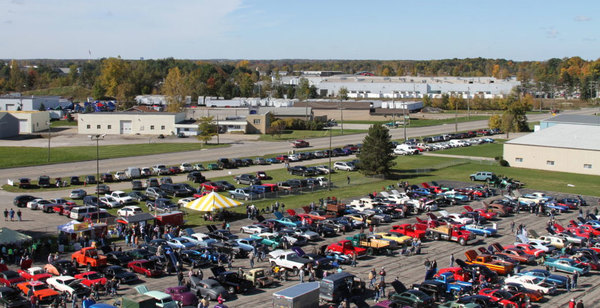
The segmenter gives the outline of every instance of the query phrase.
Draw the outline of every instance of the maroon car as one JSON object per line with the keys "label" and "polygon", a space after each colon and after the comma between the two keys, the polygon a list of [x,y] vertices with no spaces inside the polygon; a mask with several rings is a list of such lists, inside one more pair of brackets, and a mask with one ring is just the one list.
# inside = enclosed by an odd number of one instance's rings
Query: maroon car
{"label": "maroon car", "polygon": [[127,266],[133,272],[141,274],[147,277],[158,277],[163,275],[163,271],[159,268],[156,265],[153,261],[143,259],[141,260],[137,260],[129,262]]}
{"label": "maroon car", "polygon": [[166,288],[164,292],[168,294],[176,301],[182,303],[182,306],[191,306],[196,307],[198,303],[198,299],[196,295],[192,292],[191,292],[187,286],[177,286],[173,287]]}

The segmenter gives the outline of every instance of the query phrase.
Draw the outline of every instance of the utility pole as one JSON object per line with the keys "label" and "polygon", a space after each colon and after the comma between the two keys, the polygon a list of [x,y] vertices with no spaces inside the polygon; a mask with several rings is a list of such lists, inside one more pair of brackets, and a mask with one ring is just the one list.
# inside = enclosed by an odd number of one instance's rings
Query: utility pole
{"label": "utility pole", "polygon": [[467,103],[468,115],[468,119],[470,119],[470,87],[468,87],[467,96]]}
{"label": "utility pole", "polygon": [[50,120],[47,122],[48,126],[48,149],[47,158],[47,162],[50,162],[50,157],[51,137],[51,124]]}
{"label": "utility pole", "polygon": [[329,156],[328,154],[329,163],[328,170],[329,168],[328,177],[328,190],[331,191],[331,179],[332,167],[331,163],[332,145],[332,127],[329,127]]}
{"label": "utility pole", "polygon": [[456,101],[454,102],[455,106],[455,133],[459,132],[458,131],[458,122],[457,118],[458,110],[458,102]]}
{"label": "utility pole", "polygon": [[216,126],[217,140],[217,144],[220,144],[219,135],[219,123],[218,114],[216,117]]}
{"label": "utility pole", "polygon": [[403,102],[403,106],[402,104],[403,110],[403,123],[404,137],[405,143],[407,139],[406,122],[406,117],[407,102]]}
{"label": "utility pole", "polygon": [[[97,164],[97,169],[96,188],[96,192],[98,200],[99,200],[100,196],[99,189],[100,182],[99,165],[99,140],[104,139],[105,135],[105,134],[99,135],[101,134],[96,134],[98,135],[91,135],[89,136],[91,140],[95,140],[96,141],[97,155],[96,160]],[[100,205],[97,202],[96,206]]]}

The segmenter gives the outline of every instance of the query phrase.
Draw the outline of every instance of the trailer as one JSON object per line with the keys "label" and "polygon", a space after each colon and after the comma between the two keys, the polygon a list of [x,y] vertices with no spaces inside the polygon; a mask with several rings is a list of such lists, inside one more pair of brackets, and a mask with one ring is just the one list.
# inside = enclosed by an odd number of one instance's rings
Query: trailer
{"label": "trailer", "polygon": [[309,282],[307,283],[301,283],[277,292],[273,294],[273,308],[309,308],[318,307],[319,305],[320,286],[319,282]]}

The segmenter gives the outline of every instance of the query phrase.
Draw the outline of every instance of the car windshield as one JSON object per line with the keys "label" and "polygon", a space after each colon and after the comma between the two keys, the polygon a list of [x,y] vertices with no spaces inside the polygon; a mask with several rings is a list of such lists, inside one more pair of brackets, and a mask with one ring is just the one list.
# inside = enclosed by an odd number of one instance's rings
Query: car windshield
{"label": "car windshield", "polygon": [[94,273],[87,275],[86,279],[91,280],[93,280],[102,278],[102,276],[97,273]]}

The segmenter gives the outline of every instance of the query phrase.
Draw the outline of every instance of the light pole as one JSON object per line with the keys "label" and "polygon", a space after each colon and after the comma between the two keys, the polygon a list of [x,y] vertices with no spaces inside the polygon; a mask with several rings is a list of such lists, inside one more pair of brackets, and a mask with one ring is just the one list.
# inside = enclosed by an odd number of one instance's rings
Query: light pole
{"label": "light pole", "polygon": [[406,121],[407,120],[406,117],[407,102],[403,102],[403,123],[404,137],[405,143],[407,140]]}
{"label": "light pole", "polygon": [[331,177],[332,169],[331,162],[332,144],[332,127],[329,127],[329,152],[328,157],[329,161],[328,184],[328,190],[331,191]]}
{"label": "light pole", "polygon": [[467,103],[468,115],[468,119],[470,119],[470,87],[468,87],[467,96]]}
{"label": "light pole", "polygon": [[458,131],[458,122],[457,118],[458,110],[458,102],[455,98],[454,102],[455,106],[455,133],[459,132]]}
{"label": "light pole", "polygon": [[[89,135],[89,136],[92,141],[96,140],[97,155],[96,160],[97,164],[97,169],[96,188],[97,192],[96,192],[98,200],[99,200],[100,195],[99,190],[100,179],[99,170],[99,140],[103,139],[107,135],[103,134],[101,135],[99,134],[95,135]],[[95,206],[98,206],[98,202],[97,205]]]}
{"label": "light pole", "polygon": [[47,122],[48,126],[48,146],[47,161],[50,162],[50,155],[51,137],[51,122],[49,121]]}

